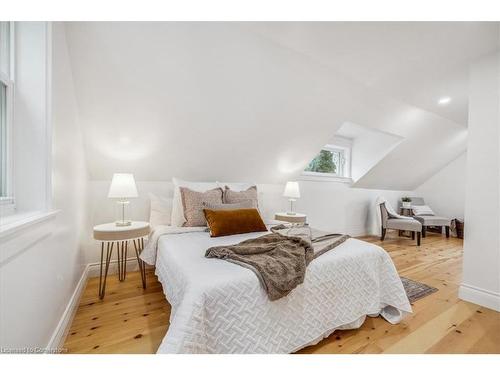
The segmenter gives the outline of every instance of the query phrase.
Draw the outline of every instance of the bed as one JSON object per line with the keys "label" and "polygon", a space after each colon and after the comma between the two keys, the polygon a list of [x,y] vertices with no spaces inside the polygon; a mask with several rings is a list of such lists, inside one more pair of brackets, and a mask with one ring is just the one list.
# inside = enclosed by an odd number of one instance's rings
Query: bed
{"label": "bed", "polygon": [[211,238],[205,227],[181,228],[157,228],[141,257],[148,263],[156,266],[156,274],[163,287],[166,298],[172,306],[169,329],[159,348],[157,353],[292,353],[306,346],[315,344],[336,330],[360,328],[367,316],[381,316],[392,324],[400,322],[404,316],[412,311],[399,276],[390,257],[381,247],[353,238],[312,261],[307,268],[305,281],[287,296],[276,301],[270,301],[256,276],[251,270],[223,260],[204,258],[205,250],[212,246],[235,244],[246,239],[255,238],[267,233],[262,232]]}

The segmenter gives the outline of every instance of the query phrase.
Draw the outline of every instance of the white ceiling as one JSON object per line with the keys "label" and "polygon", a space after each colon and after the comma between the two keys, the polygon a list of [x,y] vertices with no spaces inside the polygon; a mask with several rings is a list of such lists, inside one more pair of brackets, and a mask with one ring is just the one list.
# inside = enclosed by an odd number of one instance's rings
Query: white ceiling
{"label": "white ceiling", "polygon": [[[272,22],[268,23],[249,23],[248,27],[266,37],[316,59],[332,68],[365,85],[407,103],[435,113],[465,126],[467,122],[468,106],[468,68],[472,61],[499,48],[499,23],[489,22],[379,22]],[[446,106],[437,105],[438,98],[448,95],[453,100]]]}
{"label": "white ceiling", "polygon": [[[277,30],[277,24],[260,25],[245,23],[90,22],[66,24],[66,29],[79,112],[91,179],[108,180],[114,172],[131,171],[141,181],[168,180],[173,176],[197,180],[252,181],[265,183],[282,182],[296,177],[345,121],[392,134],[405,139],[357,182],[356,186],[400,190],[412,190],[466,149],[466,130],[448,117],[380,91],[385,80],[396,81],[391,72],[400,78],[409,73],[403,57],[416,47],[425,56],[418,59],[412,54],[413,67],[421,66],[436,53],[446,61],[458,61],[458,47],[443,54],[419,23],[415,32],[410,33],[415,39],[421,30],[431,44],[399,43],[406,48],[386,48],[392,59],[380,52],[381,45],[393,45],[408,27],[396,24],[380,24],[378,32],[373,25],[356,24],[279,24],[287,30],[299,30],[298,35],[314,35],[309,26],[316,36],[311,42],[318,53],[320,41],[326,50],[332,33],[345,36],[323,54],[331,59],[338,55],[337,67],[312,53],[307,53],[262,33],[261,29]],[[468,44],[479,44],[484,53],[487,43],[460,33],[468,58],[479,53],[479,48]],[[477,37],[476,30],[482,27],[472,27],[472,34]]]}

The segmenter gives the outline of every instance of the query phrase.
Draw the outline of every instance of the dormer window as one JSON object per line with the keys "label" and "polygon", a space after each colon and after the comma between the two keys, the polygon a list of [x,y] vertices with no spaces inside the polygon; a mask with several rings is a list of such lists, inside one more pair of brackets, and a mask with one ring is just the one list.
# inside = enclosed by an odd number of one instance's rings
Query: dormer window
{"label": "dormer window", "polygon": [[331,144],[325,145],[313,160],[307,165],[302,174],[303,176],[318,177],[350,178],[351,176],[350,164],[351,154],[351,141],[346,139],[342,144]]}

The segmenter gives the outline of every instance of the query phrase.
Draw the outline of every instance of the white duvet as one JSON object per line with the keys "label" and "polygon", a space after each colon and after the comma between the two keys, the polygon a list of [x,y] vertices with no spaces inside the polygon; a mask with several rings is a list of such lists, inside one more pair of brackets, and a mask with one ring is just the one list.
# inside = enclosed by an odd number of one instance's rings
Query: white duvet
{"label": "white duvet", "polygon": [[285,297],[276,301],[269,300],[256,275],[248,269],[223,260],[204,258],[205,250],[212,246],[237,243],[243,240],[260,236],[265,232],[214,238],[201,228],[168,228],[157,232],[141,256],[145,261],[153,265],[157,247],[156,273],[172,309],[169,329],[159,348],[157,353],[290,353],[316,343],[336,330],[358,328],[367,316],[380,315],[393,324],[398,323],[411,308],[398,274],[390,257],[382,248],[353,238],[312,261],[307,269],[305,282]]}

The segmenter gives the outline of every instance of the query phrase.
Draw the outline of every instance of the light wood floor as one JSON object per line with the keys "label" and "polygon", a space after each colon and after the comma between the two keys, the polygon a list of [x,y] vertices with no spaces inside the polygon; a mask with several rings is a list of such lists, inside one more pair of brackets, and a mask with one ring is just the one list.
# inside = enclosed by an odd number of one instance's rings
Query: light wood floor
{"label": "light wood floor", "polygon": [[[500,353],[500,313],[459,300],[457,294],[462,272],[462,241],[455,238],[447,238],[431,233],[424,239],[421,247],[417,248],[414,241],[397,237],[393,231],[382,244],[376,237],[367,237],[363,239],[384,247],[392,257],[400,275],[436,287],[439,291],[416,302],[412,305],[414,313],[397,325],[392,325],[381,318],[368,318],[360,329],[336,332],[316,345],[302,349],[300,353]],[[154,274],[150,271],[148,275],[148,286],[146,290],[141,289],[139,272],[129,273],[125,282],[119,283],[116,275],[109,276],[106,297],[102,302],[98,297],[98,277],[89,280],[64,346],[71,353],[154,353],[168,329],[170,307]]]}

